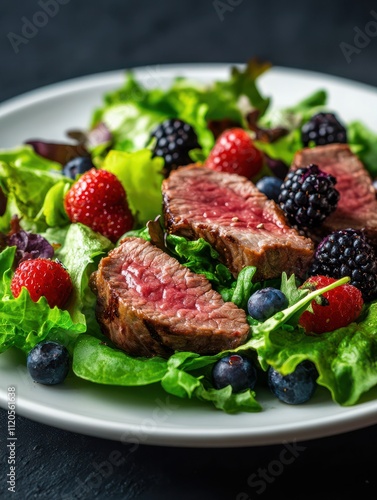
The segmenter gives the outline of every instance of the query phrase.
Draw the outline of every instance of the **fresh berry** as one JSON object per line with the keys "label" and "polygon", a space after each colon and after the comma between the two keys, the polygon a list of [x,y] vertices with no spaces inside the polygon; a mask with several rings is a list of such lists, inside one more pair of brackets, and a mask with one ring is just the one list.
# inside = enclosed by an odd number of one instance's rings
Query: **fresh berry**
{"label": "fresh berry", "polygon": [[75,180],[78,175],[81,175],[93,168],[94,168],[92,161],[89,157],[76,157],[71,160],[64,165],[63,170],[63,174],[67,177]]}
{"label": "fresh berry", "polygon": [[67,301],[72,291],[72,282],[68,272],[59,261],[55,261],[43,258],[36,258],[38,259],[26,260],[20,263],[13,276],[11,283],[11,292],[16,299],[20,294],[23,286],[27,289],[32,300],[36,303],[42,295],[46,298],[48,303],[51,308],[56,307],[63,308]]}
{"label": "fresh berry", "polygon": [[364,301],[369,301],[377,297],[377,257],[373,247],[366,237],[363,231],[348,228],[342,230],[334,231],[320,242],[317,248],[312,262],[309,269],[309,275],[324,275],[338,279],[347,276],[351,278],[350,284],[358,288],[362,293]]}
{"label": "fresh berry", "polygon": [[126,232],[132,229],[133,225],[133,217],[128,205],[125,191],[121,183],[114,174],[105,170],[93,168],[81,176],[78,180],[70,189],[66,195],[64,203],[65,209],[71,221],[85,224],[93,230],[100,233],[108,238],[114,243]]}
{"label": "fresh berry", "polygon": [[[312,301],[311,306],[313,312],[307,310],[299,317],[299,324],[305,329],[306,333],[311,333],[320,334],[338,329],[347,326],[358,318],[362,310],[364,302],[361,291],[353,285],[347,284],[343,284],[323,294]],[[335,279],[325,276],[319,275],[308,278],[300,288],[307,288],[312,291],[325,287],[336,281]]]}
{"label": "fresh berry", "polygon": [[277,177],[269,176],[265,176],[256,182],[256,187],[270,199],[278,203],[279,194],[280,196],[280,191],[283,180]]}
{"label": "fresh berry", "polygon": [[29,353],[27,357],[27,368],[30,375],[34,381],[46,385],[55,385],[63,382],[68,374],[70,366],[70,358],[69,353],[65,346],[56,342],[50,341],[43,341],[36,345]]}
{"label": "fresh berry", "polygon": [[302,142],[304,146],[308,146],[312,143],[317,146],[335,143],[347,143],[347,132],[345,126],[342,124],[334,113],[326,113],[322,112],[316,114],[307,122],[302,126],[301,133]]}
{"label": "fresh berry", "polygon": [[179,119],[167,119],[162,123],[152,132],[151,137],[156,139],[153,149],[153,155],[164,158],[164,174],[166,178],[171,171],[181,166],[187,165],[193,162],[189,155],[189,150],[200,148],[198,141],[197,135],[192,126],[185,122]]}
{"label": "fresh berry", "polygon": [[270,366],[268,370],[268,385],[272,393],[281,401],[287,404],[296,405],[304,403],[310,400],[314,394],[317,386],[316,381],[318,377],[318,373],[315,366],[312,362],[306,360],[298,364],[293,372],[284,376],[281,373]]}
{"label": "fresh berry", "polygon": [[292,225],[296,225],[300,228],[307,228],[321,225],[326,218],[336,209],[339,198],[339,192],[335,189],[336,179],[331,175],[320,170],[317,165],[312,164],[307,167],[300,168],[289,172],[281,187],[279,198],[279,202],[280,206],[285,213],[289,221]]}
{"label": "fresh berry", "polygon": [[253,390],[255,386],[257,378],[257,371],[254,365],[250,359],[241,356],[237,354],[231,354],[220,359],[214,366],[212,372],[212,378],[213,384],[216,389],[220,389],[229,385],[232,387],[232,391],[236,393],[249,389]]}
{"label": "fresh berry", "polygon": [[248,300],[247,306],[249,314],[255,319],[263,321],[271,317],[278,312],[288,307],[288,300],[284,293],[278,289],[271,287],[266,287],[253,293]]}
{"label": "fresh berry", "polygon": [[207,167],[217,171],[233,173],[251,178],[261,171],[263,164],[263,157],[261,152],[255,146],[247,131],[241,128],[233,128],[225,131],[220,135],[210,153],[205,163]]}

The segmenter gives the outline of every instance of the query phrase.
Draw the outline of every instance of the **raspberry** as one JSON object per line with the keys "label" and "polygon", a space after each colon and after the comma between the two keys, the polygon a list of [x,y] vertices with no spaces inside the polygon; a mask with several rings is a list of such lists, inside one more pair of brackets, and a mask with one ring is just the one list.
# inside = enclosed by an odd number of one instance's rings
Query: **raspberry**
{"label": "raspberry", "polygon": [[208,168],[218,171],[233,173],[244,176],[250,179],[258,173],[259,173],[263,165],[263,155],[254,145],[252,140],[247,132],[241,128],[233,128],[224,131],[218,138],[205,163]]}
{"label": "raspberry", "polygon": [[280,194],[278,199],[280,206],[285,213],[290,223],[301,228],[305,228],[319,226],[324,220],[329,215],[335,210],[339,199],[339,192],[335,189],[336,179],[332,176],[320,170],[317,165],[312,164],[307,167],[300,168],[289,172],[280,189]]}
{"label": "raspberry", "polygon": [[170,174],[171,170],[177,169],[178,167],[190,164],[192,161],[189,155],[189,151],[200,147],[197,136],[193,128],[187,123],[178,119],[167,119],[162,123],[152,132],[151,137],[157,139],[153,151],[154,156],[162,157],[164,160],[164,176],[166,177]]}
{"label": "raspberry", "polygon": [[309,146],[312,141],[316,146],[334,143],[347,143],[347,133],[345,127],[340,122],[334,113],[324,113],[322,112],[315,115],[307,122],[302,126],[301,133],[302,142],[304,146]]}
{"label": "raspberry", "polygon": [[78,180],[71,188],[66,195],[64,203],[65,209],[71,222],[79,222],[86,225],[95,231],[100,233],[108,238],[114,243],[126,232],[132,229],[134,220],[128,205],[125,191],[121,183],[115,175],[105,170],[93,168],[82,175]]}
{"label": "raspberry", "polygon": [[[364,302],[360,290],[351,284],[344,284],[324,293],[320,298],[318,302],[314,299],[311,303],[313,313],[309,311],[305,311],[301,316],[298,323],[305,329],[306,333],[322,334],[348,325],[359,317],[363,307]],[[336,281],[336,279],[321,275],[316,275],[307,279],[301,288],[308,288],[311,290],[322,288]]]}
{"label": "raspberry", "polygon": [[27,260],[20,263],[15,272],[11,282],[11,290],[14,297],[16,298],[20,295],[22,287],[25,287],[28,291],[32,300],[36,303],[42,295],[45,297],[48,303],[51,308],[56,307],[63,308],[69,297],[73,288],[70,275],[60,262],[42,258]]}
{"label": "raspberry", "polygon": [[359,289],[362,292],[364,301],[369,301],[377,297],[377,258],[374,249],[362,231],[357,230],[350,228],[338,230],[325,237],[319,244],[312,262],[309,269],[309,275],[315,275],[320,274],[329,276],[338,279],[347,276],[351,277],[351,284]]}

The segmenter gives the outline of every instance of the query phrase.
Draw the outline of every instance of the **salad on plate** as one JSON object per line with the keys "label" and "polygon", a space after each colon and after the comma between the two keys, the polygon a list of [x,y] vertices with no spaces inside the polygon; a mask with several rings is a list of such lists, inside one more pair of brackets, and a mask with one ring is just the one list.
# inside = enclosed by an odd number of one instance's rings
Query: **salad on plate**
{"label": "salad on plate", "polygon": [[12,348],[23,352],[30,377],[37,383],[51,385],[63,383],[68,373],[97,384],[133,387],[159,383],[167,393],[182,398],[198,398],[228,413],[264,411],[258,400],[258,387],[267,387],[276,398],[287,405],[305,404],[322,385],[336,405],[354,406],[377,382],[377,204],[373,180],[377,175],[377,134],[360,121],[344,122],[340,110],[329,109],[327,92],[322,88],[289,107],[275,110],[272,96],[263,96],[257,81],[271,66],[254,59],[244,66],[231,68],[228,79],[205,84],[178,76],[168,88],[145,88],[128,70],[123,86],[105,95],[101,106],[94,110],[87,130],[67,130],[67,142],[50,142],[29,136],[19,147],[0,151],[0,353]]}

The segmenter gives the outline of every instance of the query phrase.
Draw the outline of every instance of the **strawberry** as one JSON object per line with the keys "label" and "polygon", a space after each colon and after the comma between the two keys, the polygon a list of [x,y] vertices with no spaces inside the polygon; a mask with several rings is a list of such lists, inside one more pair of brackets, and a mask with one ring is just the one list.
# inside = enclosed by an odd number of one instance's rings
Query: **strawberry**
{"label": "strawberry", "polygon": [[93,168],[83,174],[67,193],[64,202],[65,209],[71,222],[79,222],[86,225],[95,231],[100,233],[108,238],[114,243],[126,232],[132,229],[134,220],[128,205],[125,191],[119,179],[112,173],[102,169]]}
{"label": "strawberry", "polygon": [[263,157],[261,152],[254,145],[247,131],[241,128],[232,128],[225,131],[219,136],[206,161],[205,165],[213,170],[231,173],[235,173],[246,177],[250,179],[260,171],[263,165]]}
{"label": "strawberry", "polygon": [[[348,325],[359,317],[364,303],[361,291],[353,285],[345,284],[337,287],[327,292],[320,296],[319,301],[313,300],[311,304],[313,312],[305,311],[301,316],[298,323],[305,329],[306,333],[322,334]],[[311,290],[322,288],[336,281],[335,279],[326,276],[318,275],[307,279],[301,288],[308,288]]]}
{"label": "strawberry", "polygon": [[15,272],[11,282],[11,292],[16,299],[20,294],[23,286],[28,290],[32,301],[37,302],[41,296],[45,297],[48,303],[51,308],[56,307],[63,308],[69,297],[73,288],[71,279],[68,272],[59,261],[55,261],[44,258],[28,259],[20,263]]}

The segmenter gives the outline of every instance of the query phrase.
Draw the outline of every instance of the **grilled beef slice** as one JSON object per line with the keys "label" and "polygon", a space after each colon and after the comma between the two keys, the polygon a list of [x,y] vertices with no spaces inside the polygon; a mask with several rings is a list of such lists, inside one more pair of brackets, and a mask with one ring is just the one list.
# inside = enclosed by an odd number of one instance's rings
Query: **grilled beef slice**
{"label": "grilled beef slice", "polygon": [[105,335],[109,337],[116,346],[132,355],[150,357],[156,355],[167,357],[175,351],[189,351],[201,354],[213,354],[226,349],[233,349],[246,341],[249,331],[245,312],[232,303],[223,301],[221,295],[211,288],[210,282],[202,275],[195,274],[172,257],[149,242],[139,238],[129,237],[102,259],[97,270],[92,274],[90,282],[92,289],[97,296],[97,318]]}
{"label": "grilled beef slice", "polygon": [[346,228],[365,229],[366,234],[374,246],[377,246],[377,201],[371,178],[364,166],[357,156],[352,152],[347,144],[333,144],[311,148],[306,148],[296,153],[292,167],[294,169],[307,166],[311,164],[316,164],[322,170],[334,176],[337,181],[335,188],[340,192],[340,198],[336,209],[324,222],[321,227],[315,231],[316,235],[323,236],[333,231]]}
{"label": "grilled beef slice", "polygon": [[191,165],[172,172],[170,176],[163,181],[162,189],[164,202],[165,224],[168,231],[191,239],[204,238],[217,250],[222,261],[236,277],[245,266],[257,266],[256,280],[268,279],[281,276],[282,271],[299,276],[303,275],[313,255],[313,242],[309,239],[299,235],[297,231],[287,224],[284,214],[274,201],[270,200],[256,188],[254,184],[242,176],[214,171],[209,168]]}

